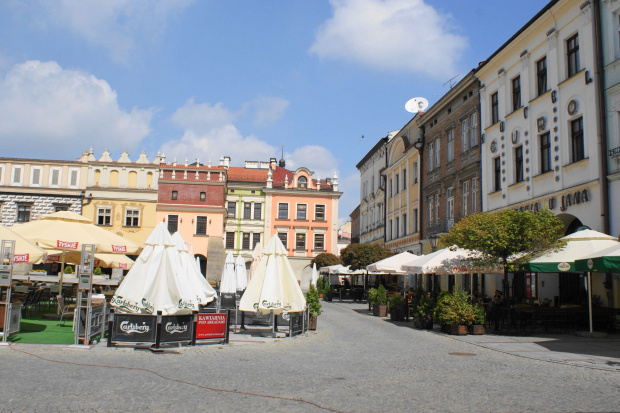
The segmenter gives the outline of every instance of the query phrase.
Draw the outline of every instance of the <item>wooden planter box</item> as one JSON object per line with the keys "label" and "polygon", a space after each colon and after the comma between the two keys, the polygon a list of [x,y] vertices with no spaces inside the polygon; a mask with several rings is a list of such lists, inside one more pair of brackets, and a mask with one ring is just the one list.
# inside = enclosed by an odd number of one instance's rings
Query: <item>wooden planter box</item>
{"label": "wooden planter box", "polygon": [[451,325],[449,326],[450,330],[450,334],[455,335],[466,335],[468,334],[468,330],[466,325]]}
{"label": "wooden planter box", "polygon": [[481,335],[485,334],[485,329],[484,325],[472,325],[468,327],[469,333],[469,334],[476,335]]}
{"label": "wooden planter box", "polygon": [[373,305],[373,315],[376,316],[382,317],[386,317],[387,315],[388,306],[386,305]]}
{"label": "wooden planter box", "polygon": [[310,316],[309,318],[309,322],[308,329],[311,330],[316,330],[317,328],[317,316]]}

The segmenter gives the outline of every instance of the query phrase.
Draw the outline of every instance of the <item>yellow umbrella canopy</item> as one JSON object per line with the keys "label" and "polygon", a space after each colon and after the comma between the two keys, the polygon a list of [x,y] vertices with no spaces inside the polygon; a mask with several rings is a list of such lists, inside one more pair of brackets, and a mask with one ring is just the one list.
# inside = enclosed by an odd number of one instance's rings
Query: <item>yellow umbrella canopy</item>
{"label": "yellow umbrella canopy", "polygon": [[94,244],[96,253],[138,254],[141,248],[138,244],[95,225],[88,219],[78,214],[67,211],[60,211],[30,222],[17,225],[13,227],[13,231],[42,248],[47,250],[80,251],[83,244]]}
{"label": "yellow umbrella canopy", "polygon": [[26,263],[37,264],[45,260],[46,251],[19,235],[12,231],[8,228],[0,225],[0,240],[10,240],[15,241],[14,263]]}
{"label": "yellow umbrella canopy", "polygon": [[[95,253],[95,261],[94,266],[97,267],[111,268],[130,269],[134,263],[134,261],[125,255],[119,254]],[[81,258],[81,252],[65,252],[65,263],[80,264]],[[48,251],[47,263],[61,262],[63,251],[57,250]]]}

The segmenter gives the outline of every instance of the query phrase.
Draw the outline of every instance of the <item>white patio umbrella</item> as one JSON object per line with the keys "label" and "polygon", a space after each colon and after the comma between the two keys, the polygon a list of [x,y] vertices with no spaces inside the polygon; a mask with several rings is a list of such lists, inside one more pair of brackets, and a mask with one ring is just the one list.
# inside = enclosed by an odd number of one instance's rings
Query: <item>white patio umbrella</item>
{"label": "white patio umbrella", "polygon": [[241,311],[254,312],[259,312],[263,314],[280,314],[284,312],[300,312],[306,309],[306,301],[287,256],[287,252],[278,236],[274,235],[266,245],[256,273],[250,281],[246,290],[240,301],[239,307]]}
{"label": "white patio umbrella", "polygon": [[236,294],[236,279],[234,257],[232,252],[228,252],[225,261],[222,273],[220,284],[220,294],[224,293],[229,294]]}
{"label": "white patio umbrella", "polygon": [[175,232],[172,237],[172,241],[174,242],[180,258],[180,268],[177,274],[181,286],[189,289],[190,294],[196,294],[198,305],[206,305],[214,300],[216,296],[216,292],[202,275],[196,265],[195,261],[190,255],[186,243],[179,232]]}
{"label": "white patio umbrella", "polygon": [[247,274],[245,261],[241,255],[239,254],[236,259],[235,263],[235,267],[236,291],[242,291],[246,289],[248,281],[247,280]]}
{"label": "white patio umbrella", "polygon": [[369,271],[381,272],[386,273],[395,273],[402,274],[404,273],[401,268],[401,266],[413,260],[417,256],[408,252],[403,252],[396,255],[389,257],[366,266],[366,269]]}
{"label": "white patio umbrella", "polygon": [[[112,268],[116,268],[129,270],[133,266],[134,261],[125,255],[121,254],[117,254],[95,253],[95,260],[94,267]],[[65,252],[65,264],[80,264],[81,260],[81,252]],[[58,250],[49,250],[47,256],[46,263],[56,263],[61,261],[63,252]]]}
{"label": "white patio umbrella", "polygon": [[502,269],[498,267],[484,267],[486,268],[475,267],[469,259],[477,254],[474,252],[453,246],[445,248],[423,256],[419,256],[406,264],[402,265],[402,270],[410,274],[439,274],[443,275],[475,273],[503,273]]}
{"label": "white patio umbrella", "polygon": [[316,263],[313,263],[312,270],[312,272],[310,284],[314,286],[316,289],[317,285],[318,277],[318,272],[316,267]]}
{"label": "white patio umbrella", "polygon": [[145,248],[140,254],[135,263],[116,291],[111,301],[111,305],[116,307],[125,312],[155,314],[160,310],[163,315],[188,314],[197,309],[195,294],[188,296],[183,294],[177,278],[177,274],[181,267],[180,259],[174,242],[164,224],[159,223],[145,242]]}
{"label": "white patio umbrella", "polygon": [[36,264],[45,260],[46,255],[46,251],[8,228],[0,225],[0,240],[10,240],[15,241],[14,248],[14,254],[13,263],[29,263]]}
{"label": "white patio umbrella", "polygon": [[249,281],[251,280],[254,274],[255,274],[259,264],[262,256],[262,248],[260,243],[257,243],[254,248],[253,252],[252,253],[252,262],[250,268],[248,280]]}

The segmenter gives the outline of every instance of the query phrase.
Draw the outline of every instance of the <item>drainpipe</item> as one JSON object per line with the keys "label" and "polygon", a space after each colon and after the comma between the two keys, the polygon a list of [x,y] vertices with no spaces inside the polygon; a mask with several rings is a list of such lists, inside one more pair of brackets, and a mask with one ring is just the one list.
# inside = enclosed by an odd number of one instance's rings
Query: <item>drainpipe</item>
{"label": "drainpipe", "polygon": [[603,57],[602,36],[600,6],[600,0],[594,0],[592,3],[594,19],[593,20],[593,34],[595,45],[595,54],[596,58],[594,78],[596,83],[595,96],[598,106],[597,126],[600,132],[599,138],[600,152],[600,173],[601,208],[601,213],[603,220],[603,232],[609,234],[610,230],[609,203],[609,187],[607,175],[608,173],[608,161],[606,111],[605,88],[604,66]]}
{"label": "drainpipe", "polygon": [[420,206],[418,209],[419,231],[419,238],[421,241],[424,237],[423,214],[424,209],[423,192],[423,172],[424,168],[423,159],[425,136],[425,128],[423,125],[419,127],[421,131],[418,140],[413,144],[414,148],[418,151],[419,155],[419,174],[418,189],[419,195],[418,202]]}

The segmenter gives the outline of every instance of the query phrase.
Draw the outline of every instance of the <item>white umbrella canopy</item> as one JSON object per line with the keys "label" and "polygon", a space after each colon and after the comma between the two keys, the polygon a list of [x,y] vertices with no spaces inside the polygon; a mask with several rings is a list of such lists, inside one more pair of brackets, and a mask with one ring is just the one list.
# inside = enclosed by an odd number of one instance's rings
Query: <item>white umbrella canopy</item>
{"label": "white umbrella canopy", "polygon": [[239,307],[241,311],[258,312],[265,314],[280,314],[284,312],[300,312],[306,309],[306,301],[287,257],[287,252],[278,236],[274,235],[266,245],[256,273],[250,281],[246,290],[240,301]]}
{"label": "white umbrella canopy", "polygon": [[176,275],[181,266],[178,252],[174,243],[164,224],[159,222],[145,243],[145,247],[117,290],[110,304],[126,312],[155,314],[160,310],[163,315],[188,314],[193,310],[198,310],[197,306],[192,306],[196,299],[192,297],[183,296]]}
{"label": "white umbrella canopy", "polygon": [[566,240],[566,245],[558,250],[551,251],[530,261],[526,266],[531,272],[545,272],[549,273],[562,272],[576,272],[575,261],[589,256],[605,249],[618,245],[617,238],[591,229],[574,232],[560,239]]}
{"label": "white umbrella canopy", "polygon": [[245,261],[241,255],[238,255],[235,262],[235,269],[236,291],[242,291],[246,289],[248,281],[247,280],[247,274]]}
{"label": "white umbrella canopy", "polygon": [[418,256],[407,252],[403,252],[398,254],[384,259],[376,262],[367,266],[366,269],[370,271],[389,273],[398,273],[402,274],[401,266],[411,261]]}
{"label": "white umbrella canopy", "polygon": [[179,272],[177,274],[183,295],[183,290],[188,291],[187,296],[195,295],[197,300],[197,304],[206,305],[214,300],[216,296],[216,292],[201,274],[194,259],[190,255],[186,244],[180,233],[176,232],[172,235],[172,239],[179,254],[180,264]]}
{"label": "white umbrella canopy", "polygon": [[321,267],[319,268],[319,272],[323,273],[334,274],[348,274],[350,271],[348,266],[344,266],[341,264],[338,264],[334,265]]}
{"label": "white umbrella canopy", "polygon": [[228,252],[225,261],[222,273],[220,284],[220,293],[228,294],[232,294],[236,293],[236,279],[234,257],[232,252]]}
{"label": "white umbrella canopy", "polygon": [[255,274],[261,259],[262,255],[262,248],[260,243],[257,243],[254,248],[254,249],[252,253],[252,262],[250,268],[249,274],[248,281],[252,279],[253,275]]}
{"label": "white umbrella canopy", "polygon": [[[95,267],[129,269],[133,266],[134,261],[125,255],[119,254],[95,253]],[[73,251],[75,252],[65,252],[65,264],[80,264],[81,260],[81,252]],[[47,256],[46,263],[52,263],[61,262],[63,251],[57,250],[49,250]]]}
{"label": "white umbrella canopy", "polygon": [[13,263],[28,263],[37,264],[44,261],[46,256],[46,251],[4,226],[0,226],[0,240],[10,240],[15,241],[14,248],[14,256]]}
{"label": "white umbrella canopy", "polygon": [[503,273],[501,267],[477,267],[468,259],[478,253],[453,246],[445,248],[423,256],[420,256],[402,266],[402,270],[410,274],[440,274],[444,275],[453,274],[484,273]]}
{"label": "white umbrella canopy", "polygon": [[311,278],[310,285],[313,285],[316,289],[317,285],[318,277],[318,273],[316,265],[316,263],[313,263],[312,269],[312,273]]}

